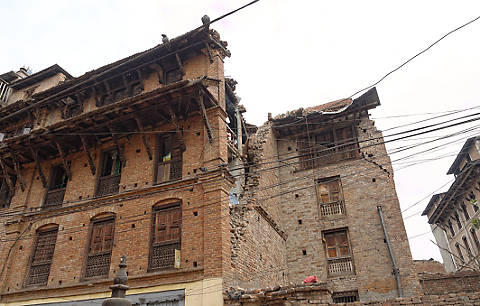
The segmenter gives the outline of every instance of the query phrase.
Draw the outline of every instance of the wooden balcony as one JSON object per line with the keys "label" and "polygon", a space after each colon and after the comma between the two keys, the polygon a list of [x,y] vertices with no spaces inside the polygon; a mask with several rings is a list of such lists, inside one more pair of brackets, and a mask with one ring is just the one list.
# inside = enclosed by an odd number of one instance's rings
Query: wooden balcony
{"label": "wooden balcony", "polygon": [[345,205],[342,199],[341,201],[337,201],[328,203],[320,203],[320,211],[322,216],[330,216],[341,215],[345,215]]}
{"label": "wooden balcony", "polygon": [[353,273],[353,265],[351,257],[346,257],[344,258],[328,259],[328,275],[331,276],[335,276],[348,275]]}
{"label": "wooden balcony", "polygon": [[96,194],[97,198],[98,197],[114,194],[118,193],[121,176],[120,174],[116,175],[112,175],[100,177]]}
{"label": "wooden balcony", "polygon": [[47,193],[43,207],[44,208],[48,208],[60,206],[62,205],[65,193],[66,188],[58,188],[60,189],[49,190]]}

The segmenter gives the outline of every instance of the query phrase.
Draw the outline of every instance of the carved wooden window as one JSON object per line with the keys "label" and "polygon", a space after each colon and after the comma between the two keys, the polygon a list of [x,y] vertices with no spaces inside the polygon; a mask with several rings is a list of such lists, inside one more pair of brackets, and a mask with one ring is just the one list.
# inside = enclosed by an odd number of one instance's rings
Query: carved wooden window
{"label": "carved wooden window", "polygon": [[63,202],[65,192],[68,179],[67,174],[63,166],[55,166],[52,168],[49,185],[44,204],[44,207],[52,207],[61,205]]}
{"label": "carved wooden window", "polygon": [[153,213],[152,230],[152,240],[150,253],[149,266],[151,270],[169,268],[173,268],[175,263],[175,250],[181,250],[181,230],[182,220],[181,207],[180,203],[173,203],[175,204],[166,205],[158,207],[154,207]]}
{"label": "carved wooden window", "polygon": [[176,139],[173,135],[163,135],[158,138],[158,155],[156,171],[156,183],[162,183],[176,180],[180,180],[182,177],[182,151],[180,143]]}
{"label": "carved wooden window", "polygon": [[100,173],[99,181],[96,194],[98,196],[103,196],[118,193],[121,176],[122,164],[121,159],[117,151],[118,150],[111,150],[103,153],[101,166]]}
{"label": "carved wooden window", "polygon": [[345,230],[339,230],[341,231],[328,232],[323,235],[326,251],[328,270],[329,276],[335,276],[340,275],[349,274],[353,273],[353,265],[349,243],[347,231]]}
{"label": "carved wooden window", "polygon": [[115,220],[113,216],[92,221],[88,250],[87,262],[85,272],[85,277],[107,277],[109,272],[111,255],[113,246],[114,230],[114,224]]}
{"label": "carved wooden window", "polygon": [[27,281],[27,285],[45,285],[47,284],[51,266],[54,253],[55,247],[58,231],[58,226],[52,226],[45,229],[37,231],[37,236],[33,254],[31,260]]}
{"label": "carved wooden window", "polygon": [[332,177],[317,181],[317,192],[320,209],[322,216],[339,215],[345,215],[345,207],[343,198],[342,189],[339,177]]}
{"label": "carved wooden window", "polygon": [[311,135],[309,140],[308,137],[299,139],[298,143],[300,159],[300,169],[307,169],[327,164],[358,157],[358,144],[354,125],[345,127],[330,129]]}
{"label": "carved wooden window", "polygon": [[[3,208],[8,208],[10,205],[11,199],[13,195],[11,191],[5,178],[0,178],[0,209]],[[12,184],[15,185],[16,180],[16,176],[11,176]]]}

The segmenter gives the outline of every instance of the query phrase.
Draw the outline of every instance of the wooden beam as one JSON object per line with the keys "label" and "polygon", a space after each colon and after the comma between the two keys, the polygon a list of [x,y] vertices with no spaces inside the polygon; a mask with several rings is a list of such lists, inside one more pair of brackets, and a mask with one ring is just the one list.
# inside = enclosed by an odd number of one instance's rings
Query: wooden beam
{"label": "wooden beam", "polygon": [[138,116],[135,116],[134,118],[136,122],[138,129],[139,132],[141,133],[142,141],[144,145],[149,158],[151,160],[153,159],[152,152],[150,147],[147,141],[146,136],[144,132],[143,124]]}
{"label": "wooden beam", "polygon": [[179,52],[175,53],[175,58],[176,56],[177,63],[180,69],[182,76],[186,74],[185,73],[184,68],[180,57],[178,53]]}
{"label": "wooden beam", "polygon": [[212,56],[210,47],[208,43],[206,42],[205,41],[205,45],[207,52],[210,62],[211,63],[213,63],[213,58]]}
{"label": "wooden beam", "polygon": [[96,171],[95,165],[93,160],[88,149],[88,145],[86,140],[84,136],[80,135],[81,140],[83,149],[85,154],[86,154],[89,164],[92,174],[93,175],[95,175]]}
{"label": "wooden beam", "polygon": [[38,169],[42,184],[43,187],[46,188],[47,184],[46,178],[43,172],[41,167],[40,160],[38,152],[38,149],[34,149],[34,148],[30,146],[30,149],[34,158],[34,160]]}
{"label": "wooden beam", "polygon": [[0,165],[2,169],[3,174],[6,179],[6,181],[10,191],[11,191],[11,194],[13,194],[14,188],[13,183],[10,176],[7,171],[7,167],[4,162],[3,158],[0,158]]}
{"label": "wooden beam", "polygon": [[112,136],[112,138],[116,147],[120,159],[122,163],[122,167],[125,167],[126,163],[125,162],[125,156],[123,150],[119,144],[117,135],[115,134],[115,130],[113,126],[109,125],[108,128]]}
{"label": "wooden beam", "polygon": [[71,169],[70,171],[70,166],[67,161],[65,153],[60,144],[56,141],[54,141],[55,144],[61,158],[63,163],[63,165],[68,177],[68,181],[72,179]]}
{"label": "wooden beam", "polygon": [[14,151],[10,149],[10,153],[12,157],[12,159],[14,166],[15,171],[17,175],[18,180],[19,180],[22,191],[22,192],[25,191],[25,182],[22,176],[20,171],[20,167],[17,158],[16,160],[15,152],[12,152]]}
{"label": "wooden beam", "polygon": [[183,139],[183,135],[181,129],[180,131],[180,126],[176,117],[176,115],[171,106],[169,105],[168,104],[168,109],[170,114],[171,120],[171,122],[174,126],[176,133],[177,139],[180,143],[180,147],[182,151],[184,151],[186,147]]}
{"label": "wooden beam", "polygon": [[213,141],[213,136],[210,124],[209,123],[205,107],[203,100],[203,95],[201,92],[200,95],[198,99],[196,99],[197,102],[199,106],[204,124],[207,130],[207,134],[209,139],[209,142],[212,143]]}

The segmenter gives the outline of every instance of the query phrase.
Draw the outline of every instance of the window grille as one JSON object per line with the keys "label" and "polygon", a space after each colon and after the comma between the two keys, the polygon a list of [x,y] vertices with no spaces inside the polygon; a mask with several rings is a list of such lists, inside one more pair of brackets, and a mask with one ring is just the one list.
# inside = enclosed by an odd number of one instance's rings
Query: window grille
{"label": "window grille", "polygon": [[343,198],[342,190],[339,177],[333,177],[329,178],[323,179],[317,182],[317,191],[320,208],[321,215],[324,216],[341,215],[345,215],[345,206]]}
{"label": "window grille", "polygon": [[175,204],[165,207],[154,208],[152,227],[152,242],[150,256],[150,270],[158,269],[173,268],[175,264],[175,250],[181,250],[181,226],[182,222],[181,215],[181,208],[180,203],[175,203]]}
{"label": "window grille", "polygon": [[182,151],[179,143],[174,136],[167,135],[159,137],[158,144],[158,151],[157,168],[156,179],[157,183],[163,183],[171,181],[180,180],[182,177]]}
{"label": "window grille", "polygon": [[113,246],[114,230],[114,226],[115,218],[109,218],[93,222],[91,230],[85,274],[85,278],[94,277],[107,277],[109,273],[111,254]]}
{"label": "window grille", "polygon": [[358,157],[358,141],[356,135],[354,126],[346,126],[348,127],[337,128],[323,131],[306,138],[299,139],[298,142],[300,161],[300,169],[307,169]]}
{"label": "window grille", "polygon": [[96,193],[97,196],[104,196],[112,194],[118,193],[121,176],[122,164],[120,157],[116,149],[103,153],[101,172]]}
{"label": "window grille", "polygon": [[346,292],[337,292],[333,293],[332,298],[333,302],[336,303],[346,303],[355,302],[359,300],[358,297],[358,291],[348,291]]}
{"label": "window grille", "polygon": [[65,192],[68,179],[65,169],[61,166],[55,166],[52,168],[49,186],[43,207],[46,208],[50,207],[61,206],[63,202]]}
{"label": "window grille", "polygon": [[32,258],[27,280],[27,285],[45,285],[47,284],[54,252],[58,231],[58,226],[54,227],[56,228],[40,231],[37,232],[37,238]]}
{"label": "window grille", "polygon": [[352,261],[350,249],[347,232],[346,230],[324,233],[324,238],[326,249],[328,265],[327,269],[329,276],[337,276],[341,275],[350,274],[354,272],[353,261]]}

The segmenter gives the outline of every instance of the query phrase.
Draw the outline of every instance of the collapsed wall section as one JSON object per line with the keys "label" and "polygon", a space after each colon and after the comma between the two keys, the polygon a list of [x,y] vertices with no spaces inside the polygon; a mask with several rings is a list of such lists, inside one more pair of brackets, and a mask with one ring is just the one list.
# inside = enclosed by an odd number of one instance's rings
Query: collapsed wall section
{"label": "collapsed wall section", "polygon": [[286,262],[286,235],[281,229],[278,222],[279,218],[278,206],[276,200],[276,196],[279,191],[277,185],[279,180],[276,165],[276,144],[270,125],[260,127],[256,134],[251,136],[248,143],[248,156],[245,186],[238,205],[232,205],[230,209],[231,241],[231,261],[233,276],[230,285],[251,288],[285,284],[287,279]]}

